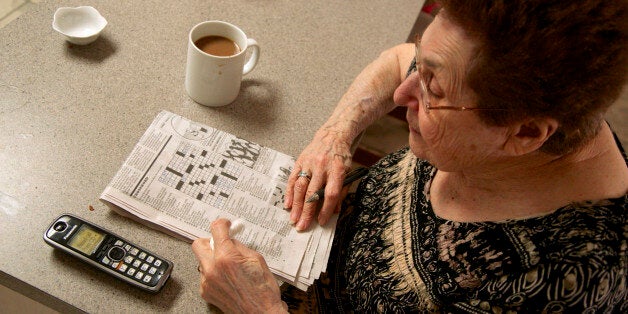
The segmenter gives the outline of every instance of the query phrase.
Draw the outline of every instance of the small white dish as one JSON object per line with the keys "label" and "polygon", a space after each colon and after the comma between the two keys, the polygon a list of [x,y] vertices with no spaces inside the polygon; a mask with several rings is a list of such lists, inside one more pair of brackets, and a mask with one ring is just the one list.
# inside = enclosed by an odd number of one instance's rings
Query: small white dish
{"label": "small white dish", "polygon": [[90,6],[82,6],[74,8],[63,7],[56,10],[52,25],[53,29],[67,37],[66,40],[74,44],[81,45],[86,45],[96,40],[101,32],[107,24],[106,19],[94,8]]}

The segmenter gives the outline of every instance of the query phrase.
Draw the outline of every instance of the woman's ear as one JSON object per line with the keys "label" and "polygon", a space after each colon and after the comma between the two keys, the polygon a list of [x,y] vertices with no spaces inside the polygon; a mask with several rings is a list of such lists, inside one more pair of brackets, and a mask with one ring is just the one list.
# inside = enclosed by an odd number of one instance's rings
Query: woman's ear
{"label": "woman's ear", "polygon": [[515,156],[519,156],[533,152],[539,149],[557,130],[559,123],[555,119],[543,117],[541,118],[534,118],[522,121],[512,126],[511,133],[506,142],[504,148],[507,152]]}

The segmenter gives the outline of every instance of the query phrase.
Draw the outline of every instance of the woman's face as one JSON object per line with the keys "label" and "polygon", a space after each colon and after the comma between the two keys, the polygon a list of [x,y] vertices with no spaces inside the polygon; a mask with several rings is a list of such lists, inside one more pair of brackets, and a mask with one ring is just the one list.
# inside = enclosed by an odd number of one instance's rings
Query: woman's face
{"label": "woman's face", "polygon": [[[409,76],[395,91],[394,98],[396,104],[407,107],[407,118],[410,130],[409,141],[411,150],[417,157],[427,160],[442,171],[459,171],[485,165],[501,155],[501,149],[507,137],[508,128],[488,126],[481,122],[476,112],[432,109],[426,113],[423,103],[418,71]],[[421,40],[420,59],[423,77],[432,77],[425,82],[430,95],[431,106],[478,107],[474,95],[465,82],[465,75],[474,46],[473,41],[466,36],[460,28],[439,14],[426,30]]]}

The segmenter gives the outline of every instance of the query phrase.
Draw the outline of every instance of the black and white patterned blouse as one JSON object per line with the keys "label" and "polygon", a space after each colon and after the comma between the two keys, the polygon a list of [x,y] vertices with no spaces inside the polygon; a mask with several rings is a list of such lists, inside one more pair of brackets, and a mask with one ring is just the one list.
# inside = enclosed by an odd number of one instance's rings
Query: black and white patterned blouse
{"label": "black and white patterned blouse", "polygon": [[402,312],[489,313],[628,313],[627,274],[628,270],[626,208],[628,196],[568,205],[546,215],[532,218],[499,222],[462,223],[441,219],[434,214],[427,193],[436,169],[428,163],[418,160],[407,148],[386,157],[371,169],[351,199],[353,206],[347,209],[339,221],[327,275],[322,278],[304,295],[290,287],[283,287],[283,298],[293,312],[330,312],[397,313]]}

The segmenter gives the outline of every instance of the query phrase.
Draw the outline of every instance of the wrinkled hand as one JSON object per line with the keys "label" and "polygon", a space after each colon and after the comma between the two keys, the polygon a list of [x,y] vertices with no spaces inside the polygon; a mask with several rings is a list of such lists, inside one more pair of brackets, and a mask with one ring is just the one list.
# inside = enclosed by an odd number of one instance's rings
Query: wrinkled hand
{"label": "wrinkled hand", "polygon": [[255,251],[248,248],[238,241],[229,237],[229,231],[230,221],[223,219],[219,219],[211,224],[211,231],[214,242],[214,250],[210,248],[209,239],[198,239],[193,242],[192,249],[199,263],[200,281],[200,294],[205,301],[216,306],[226,313],[246,313],[261,312],[276,313],[287,312],[287,306],[281,299],[279,287],[262,256]]}
{"label": "wrinkled hand", "polygon": [[[310,144],[305,148],[296,161],[295,166],[288,180],[285,198],[284,207],[291,210],[290,221],[296,224],[296,229],[300,231],[308,228],[314,219],[318,208],[321,208],[317,218],[320,225],[325,225],[335,211],[338,211],[343,195],[347,192],[342,188],[342,183],[347,171],[351,166],[351,140],[344,139],[347,135],[324,127],[318,131]],[[317,202],[304,203],[305,199],[312,195],[325,185],[325,194],[324,199]],[[311,180],[305,177],[298,177],[298,172],[305,171],[311,175]]]}

